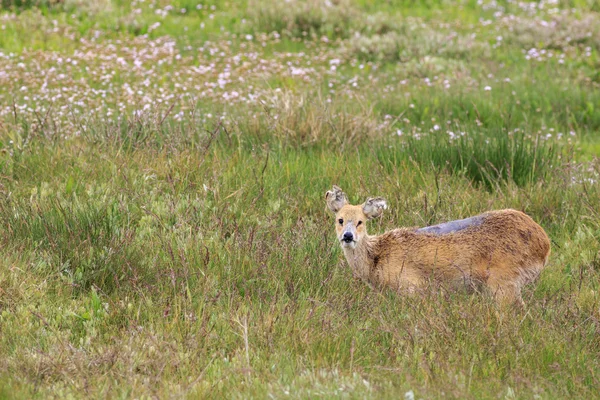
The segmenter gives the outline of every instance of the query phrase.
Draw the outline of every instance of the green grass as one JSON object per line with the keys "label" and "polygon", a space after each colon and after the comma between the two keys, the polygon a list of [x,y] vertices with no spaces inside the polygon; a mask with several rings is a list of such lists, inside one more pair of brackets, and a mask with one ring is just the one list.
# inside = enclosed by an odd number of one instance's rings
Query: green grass
{"label": "green grass", "polygon": [[451,173],[458,175],[463,175],[474,182],[490,188],[497,184],[509,181],[519,186],[523,186],[547,179],[552,170],[552,167],[561,163],[557,150],[545,141],[528,139],[524,134],[519,132],[515,133],[503,131],[486,131],[480,132],[473,130],[469,135],[461,136],[460,132],[454,133],[455,138],[450,138],[446,133],[438,134],[433,134],[431,139],[410,138],[403,149],[391,148],[384,148],[381,158],[389,160],[408,157],[424,167],[428,167],[437,170],[447,170]]}
{"label": "green grass", "polygon": [[[563,37],[579,34],[600,19],[595,3],[582,0],[560,1],[563,19],[551,33],[535,21],[555,19],[549,5],[532,15],[515,3],[499,1],[503,14],[470,0],[394,1],[291,1],[208,1],[198,10],[194,1],[98,2],[65,1],[51,6],[22,2],[0,12],[0,284],[0,398],[409,398],[411,390],[416,398],[597,398],[600,379],[600,207],[598,31],[567,44]],[[401,226],[425,226],[507,207],[523,210],[543,226],[552,240],[552,257],[538,282],[524,290],[525,309],[499,311],[491,299],[480,295],[433,290],[408,298],[355,281],[334,238],[334,225],[323,195],[334,184],[341,185],[355,204],[371,196],[385,196],[391,208],[368,228],[372,234]],[[541,39],[532,53],[531,30]]]}

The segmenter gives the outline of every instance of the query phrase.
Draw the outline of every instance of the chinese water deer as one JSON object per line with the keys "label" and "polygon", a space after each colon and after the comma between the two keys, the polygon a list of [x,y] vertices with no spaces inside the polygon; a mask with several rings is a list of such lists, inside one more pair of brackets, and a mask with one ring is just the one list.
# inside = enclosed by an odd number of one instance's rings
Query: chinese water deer
{"label": "chinese water deer", "polygon": [[550,250],[550,242],[544,230],[524,213],[510,209],[492,211],[473,217],[423,228],[398,228],[376,236],[367,235],[366,221],[380,216],[387,205],[383,198],[369,198],[361,205],[349,205],[346,194],[336,185],[326,193],[327,206],[335,215],[336,232],[348,263],[356,276],[375,286],[391,287],[395,290],[411,292],[431,282],[437,282],[445,286],[466,285],[471,288],[486,287],[500,304],[522,303],[521,289],[524,285],[535,280],[547,262]]}

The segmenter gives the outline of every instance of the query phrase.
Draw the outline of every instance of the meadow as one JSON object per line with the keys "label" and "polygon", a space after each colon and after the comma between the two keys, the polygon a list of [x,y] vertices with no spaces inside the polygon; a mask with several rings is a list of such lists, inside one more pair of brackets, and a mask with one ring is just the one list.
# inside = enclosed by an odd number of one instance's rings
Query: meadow
{"label": "meadow", "polygon": [[[594,0],[200,0],[0,0],[0,398],[266,398],[513,399],[600,398],[600,5]],[[553,245],[549,263],[536,284],[524,291],[525,308],[499,310],[490,297],[435,288],[408,298],[355,281],[335,237],[333,216],[326,210],[324,196],[334,183],[342,187],[356,204],[371,196],[385,196],[390,208],[368,227],[371,234],[402,226],[425,226],[501,208],[514,208],[527,213],[547,231]]]}

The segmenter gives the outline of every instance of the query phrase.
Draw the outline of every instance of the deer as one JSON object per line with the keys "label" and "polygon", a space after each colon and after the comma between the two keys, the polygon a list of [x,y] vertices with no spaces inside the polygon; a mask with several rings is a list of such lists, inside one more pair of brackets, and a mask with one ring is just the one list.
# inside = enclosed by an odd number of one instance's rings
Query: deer
{"label": "deer", "polygon": [[512,209],[489,211],[473,217],[421,228],[397,228],[375,236],[368,235],[366,222],[380,216],[387,207],[387,201],[383,197],[368,198],[362,205],[350,205],[347,196],[340,187],[334,185],[332,190],[326,192],[326,205],[335,215],[335,231],[346,260],[355,276],[373,287],[390,288],[398,292],[411,294],[424,289],[433,281],[445,287],[463,286],[468,289],[490,293],[499,305],[524,305],[521,294],[522,287],[536,280],[547,263],[550,252],[550,241],[544,229],[525,213]]}

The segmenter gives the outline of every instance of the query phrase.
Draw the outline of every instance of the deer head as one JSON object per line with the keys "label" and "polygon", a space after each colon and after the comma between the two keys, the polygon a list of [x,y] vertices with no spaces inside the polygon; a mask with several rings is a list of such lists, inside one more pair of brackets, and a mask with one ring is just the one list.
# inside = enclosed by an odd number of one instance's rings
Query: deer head
{"label": "deer head", "polygon": [[334,185],[332,190],[326,192],[326,202],[328,207],[335,215],[335,219],[336,233],[342,247],[353,249],[357,247],[364,238],[368,236],[365,224],[366,221],[380,216],[387,207],[386,200],[380,197],[374,198],[369,198],[361,205],[356,206],[349,204],[346,194],[339,187]]}

